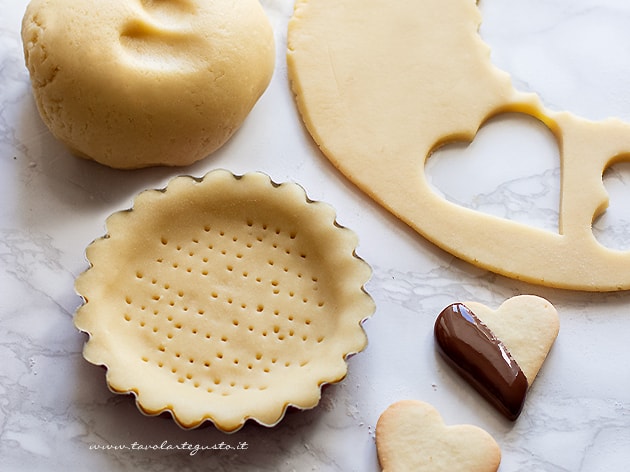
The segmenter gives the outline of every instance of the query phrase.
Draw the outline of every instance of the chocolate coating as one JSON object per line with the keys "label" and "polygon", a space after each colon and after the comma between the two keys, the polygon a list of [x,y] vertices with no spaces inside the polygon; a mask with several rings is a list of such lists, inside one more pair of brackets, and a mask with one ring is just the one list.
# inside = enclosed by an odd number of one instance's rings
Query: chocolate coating
{"label": "chocolate coating", "polygon": [[455,303],[447,307],[439,314],[434,327],[434,336],[441,353],[457,372],[509,419],[514,420],[519,416],[524,403],[528,387],[528,383],[524,374],[505,346],[477,316],[463,304]]}

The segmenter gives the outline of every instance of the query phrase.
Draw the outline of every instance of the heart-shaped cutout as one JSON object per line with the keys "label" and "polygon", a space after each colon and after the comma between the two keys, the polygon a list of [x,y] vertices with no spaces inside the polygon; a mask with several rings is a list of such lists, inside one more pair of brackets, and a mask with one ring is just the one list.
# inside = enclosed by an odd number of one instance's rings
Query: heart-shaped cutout
{"label": "heart-shaped cutout", "polygon": [[501,451],[495,440],[484,430],[474,425],[445,425],[439,412],[428,403],[415,400],[402,400],[391,405],[380,415],[376,428],[376,443],[379,462],[384,472],[400,472],[404,471],[425,472],[456,471],[493,472],[498,469],[501,458]]}
{"label": "heart-shaped cutout", "polygon": [[[593,218],[607,206],[607,195],[600,176],[611,163],[630,152],[630,124],[614,119],[592,122],[569,113],[547,109],[538,96],[516,90],[509,75],[492,64],[490,51],[480,37],[481,14],[474,0],[397,1],[395,9],[386,0],[373,1],[297,0],[289,26],[287,42],[287,70],[299,110],[310,134],[331,163],[369,196],[430,241],[455,256],[490,271],[527,282],[551,287],[595,291],[630,290],[630,251],[613,251],[597,243],[592,232]],[[471,210],[440,197],[427,182],[425,160],[441,145],[458,140],[471,141],[488,118],[506,113],[526,114],[541,121],[557,139],[562,178],[557,232]],[[526,144],[520,139],[512,144],[517,148]]]}
{"label": "heart-shaped cutout", "polygon": [[607,168],[603,175],[603,182],[609,197],[610,201],[609,205],[604,213],[594,220],[593,225],[593,234],[600,244],[608,248],[616,250],[625,251],[630,250],[630,207],[627,203],[630,196],[630,162],[618,162]]}
{"label": "heart-shaped cutout", "polygon": [[496,116],[484,124],[470,143],[459,142],[447,143],[434,151],[425,163],[425,174],[431,187],[446,200],[461,206],[509,220],[523,223],[557,233],[560,198],[560,163],[557,141],[549,129],[537,119],[526,114],[509,113]]}
{"label": "heart-shaped cutout", "polygon": [[559,320],[557,312],[551,303],[540,297],[529,295],[522,295],[508,299],[496,311],[476,301],[450,305],[441,312],[435,323],[435,338],[440,350],[463,377],[510,419],[515,420],[520,413],[527,390],[532,384],[559,332]]}

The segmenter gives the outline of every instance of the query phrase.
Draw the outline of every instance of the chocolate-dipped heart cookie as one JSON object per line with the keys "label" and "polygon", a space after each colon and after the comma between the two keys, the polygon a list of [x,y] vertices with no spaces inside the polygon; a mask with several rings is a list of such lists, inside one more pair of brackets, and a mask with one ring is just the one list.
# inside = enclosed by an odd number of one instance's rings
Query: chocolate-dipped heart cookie
{"label": "chocolate-dipped heart cookie", "polygon": [[476,389],[492,403],[509,419],[514,420],[520,415],[528,389],[531,385],[557,336],[559,329],[559,322],[556,310],[547,300],[531,295],[512,297],[495,311],[477,302],[455,303],[442,310],[435,323],[434,333],[437,346],[447,361]]}

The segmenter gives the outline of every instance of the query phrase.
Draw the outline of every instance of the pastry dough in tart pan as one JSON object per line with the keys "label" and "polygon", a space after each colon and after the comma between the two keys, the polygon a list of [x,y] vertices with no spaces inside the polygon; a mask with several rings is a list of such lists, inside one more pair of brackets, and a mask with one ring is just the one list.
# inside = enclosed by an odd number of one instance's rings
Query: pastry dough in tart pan
{"label": "pastry dough in tart pan", "polygon": [[164,190],[147,190],[136,197],[132,209],[115,213],[107,219],[107,235],[93,242],[85,251],[91,267],[76,280],[76,291],[85,299],[75,316],[76,327],[90,335],[83,353],[88,362],[107,367],[107,384],[113,392],[134,393],[139,410],[152,416],[168,411],[183,428],[194,428],[208,420],[225,432],[237,431],[249,418],[265,426],[277,425],[290,405],[304,410],[318,405],[322,385],[341,381],[347,373],[347,356],[362,351],[368,342],[361,323],[374,312],[374,302],[363,288],[372,273],[369,265],[355,254],[357,235],[336,223],[334,209],[327,204],[309,200],[301,186],[293,183],[275,184],[265,174],[253,173],[237,176],[219,169],[200,179],[184,176],[172,179]]}

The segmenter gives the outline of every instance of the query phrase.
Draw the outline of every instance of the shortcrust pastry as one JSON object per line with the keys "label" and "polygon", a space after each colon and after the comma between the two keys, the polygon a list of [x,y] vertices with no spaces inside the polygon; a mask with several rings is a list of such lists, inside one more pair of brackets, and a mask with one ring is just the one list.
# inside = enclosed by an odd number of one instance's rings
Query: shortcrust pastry
{"label": "shortcrust pastry", "polygon": [[76,289],[85,301],[76,314],[75,325],[90,336],[83,353],[88,362],[107,367],[107,383],[114,392],[134,392],[139,408],[150,416],[169,410],[179,425],[191,429],[210,419],[221,431],[236,431],[249,419],[270,427],[280,421],[289,405],[302,409],[314,407],[319,402],[321,385],[341,381],[347,373],[347,357],[364,349],[367,340],[361,323],[373,313],[374,303],[363,287],[372,272],[368,265],[354,254],[357,235],[336,223],[334,209],[325,203],[309,201],[301,187],[292,183],[275,184],[265,174],[251,173],[239,177],[221,170],[211,172],[202,179],[181,176],[172,180],[164,190],[149,190],[138,195],[131,210],[115,213],[107,219],[107,234],[87,247],[90,268],[76,279]]}
{"label": "shortcrust pastry", "polygon": [[[627,160],[630,149],[630,125],[614,118],[593,122],[566,112],[554,112],[545,108],[537,96],[516,91],[508,74],[493,66],[489,49],[477,33],[482,18],[475,0],[372,1],[298,0],[288,30],[288,71],[299,109],[307,128],[328,159],[367,194],[436,245],[465,261],[500,274],[544,286],[594,291],[630,290],[630,251],[617,251],[602,246],[593,235],[592,222],[608,207],[608,196],[602,180],[603,171],[620,160]],[[502,113],[522,113],[535,118],[547,126],[557,139],[562,173],[558,233],[471,210],[446,200],[431,188],[425,174],[425,163],[435,150],[446,143],[471,141],[484,123]],[[481,167],[479,174],[491,171]]]}
{"label": "shortcrust pastry", "polygon": [[157,165],[183,166],[202,159],[222,146],[238,129],[269,84],[275,66],[275,45],[272,27],[258,0],[241,0],[237,2],[188,0],[170,1],[133,0],[31,0],[24,15],[21,32],[26,65],[29,71],[35,100],[41,117],[54,136],[67,145],[74,153],[111,167],[128,169]]}
{"label": "shortcrust pastry", "polygon": [[434,328],[436,346],[443,356],[455,370],[509,419],[516,420],[520,414],[528,392],[559,333],[559,316],[553,305],[545,299],[532,295],[521,295],[507,299],[496,311],[478,302],[454,303],[445,308],[437,318]]}
{"label": "shortcrust pastry", "polygon": [[376,442],[378,458],[383,472],[451,472],[455,471],[478,472],[497,472],[501,461],[501,449],[492,436],[480,427],[468,424],[458,425],[446,425],[439,412],[431,404],[417,400],[401,400],[391,405],[380,415],[376,427]]}

